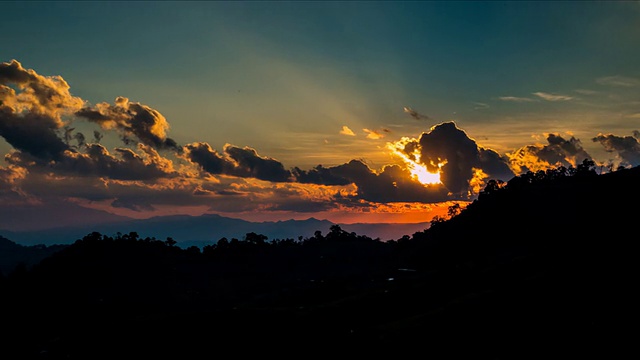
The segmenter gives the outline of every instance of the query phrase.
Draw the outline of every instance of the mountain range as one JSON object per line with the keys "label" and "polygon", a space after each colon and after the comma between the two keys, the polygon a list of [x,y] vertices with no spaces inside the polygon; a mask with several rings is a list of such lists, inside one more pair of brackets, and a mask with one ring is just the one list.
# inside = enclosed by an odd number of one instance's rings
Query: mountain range
{"label": "mountain range", "polygon": [[[120,233],[136,232],[142,237],[151,237],[163,240],[170,237],[176,241],[178,246],[185,248],[191,246],[200,247],[217,242],[220,238],[234,239],[243,239],[247,233],[253,232],[267,236],[268,240],[283,239],[294,239],[313,236],[316,231],[326,234],[334,223],[327,220],[316,219],[254,222],[212,214],[196,216],[183,215],[163,216],[132,220],[110,216],[111,222],[80,223],[62,227],[56,227],[34,230],[0,230],[0,235],[22,245],[28,246],[40,244],[50,245],[55,244],[69,244],[94,231],[109,235]],[[339,224],[343,230],[383,240],[394,240],[423,230],[429,227],[429,222],[422,223],[367,223]]]}

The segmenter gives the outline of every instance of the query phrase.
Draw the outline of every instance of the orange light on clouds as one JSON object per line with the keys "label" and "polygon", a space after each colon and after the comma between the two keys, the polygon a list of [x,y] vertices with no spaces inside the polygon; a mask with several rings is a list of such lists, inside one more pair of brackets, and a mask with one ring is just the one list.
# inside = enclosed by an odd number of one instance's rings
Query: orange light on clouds
{"label": "orange light on clouds", "polygon": [[[405,145],[412,139],[404,138],[394,143],[387,143],[387,148],[393,152],[391,153],[402,159],[407,168],[410,172],[413,178],[426,185],[431,184],[437,184],[441,183],[440,175],[439,171],[435,173],[429,171],[425,165],[420,162],[420,153],[418,149],[414,149],[409,155],[405,152]],[[438,164],[437,165],[439,169],[447,162],[445,161]]]}

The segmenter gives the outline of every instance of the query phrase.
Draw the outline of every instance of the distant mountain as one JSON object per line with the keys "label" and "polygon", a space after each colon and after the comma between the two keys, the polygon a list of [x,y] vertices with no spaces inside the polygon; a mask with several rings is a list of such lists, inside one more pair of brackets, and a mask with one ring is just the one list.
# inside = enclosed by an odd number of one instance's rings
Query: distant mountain
{"label": "distant mountain", "polygon": [[[161,240],[171,237],[182,247],[195,246],[201,247],[205,245],[214,243],[224,237],[242,239],[248,233],[253,232],[267,236],[269,240],[280,239],[297,239],[301,236],[310,238],[317,230],[326,234],[334,223],[327,220],[320,220],[313,218],[302,220],[294,220],[262,222],[253,222],[211,214],[207,214],[199,216],[179,215],[154,217],[148,219],[124,221],[120,219],[116,222],[91,225],[80,225],[33,231],[0,231],[1,235],[19,244],[26,245],[47,244],[69,244],[94,231],[107,235],[113,235],[119,232],[123,233],[136,232],[142,237],[154,237]],[[428,227],[428,223],[394,224],[383,223],[377,224],[357,223],[359,224],[339,224],[343,230],[383,240],[391,240],[398,239],[405,235],[411,235]]]}
{"label": "distant mountain", "polygon": [[0,234],[8,232],[18,232],[43,230],[58,227],[78,227],[87,224],[107,224],[131,220],[131,218],[113,214],[103,211],[84,207],[70,202],[61,201],[50,203],[46,205],[39,204],[35,205],[22,205],[0,206]]}

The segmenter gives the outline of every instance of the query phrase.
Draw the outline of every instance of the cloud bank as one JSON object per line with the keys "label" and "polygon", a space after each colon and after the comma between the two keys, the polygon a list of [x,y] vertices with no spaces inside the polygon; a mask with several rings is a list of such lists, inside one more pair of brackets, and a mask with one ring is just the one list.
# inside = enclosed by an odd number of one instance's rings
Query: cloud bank
{"label": "cloud bank", "polygon": [[[0,197],[7,202],[45,202],[51,199],[72,201],[83,206],[98,208],[116,213],[124,211],[143,213],[167,209],[185,209],[209,212],[288,212],[311,213],[321,211],[366,212],[424,210],[435,204],[448,204],[452,201],[472,201],[489,179],[508,180],[517,174],[559,166],[573,166],[590,157],[578,139],[551,132],[545,136],[547,143],[526,145],[509,153],[501,154],[480,145],[453,121],[439,123],[413,138],[393,139],[391,131],[386,128],[364,128],[365,137],[373,142],[387,141],[387,149],[398,160],[375,169],[357,157],[335,166],[317,165],[311,168],[285,167],[283,163],[249,146],[225,145],[219,152],[203,139],[182,145],[169,136],[170,123],[161,113],[149,106],[119,95],[112,104],[104,102],[93,105],[71,93],[68,83],[61,76],[43,76],[14,60],[0,64],[0,135],[12,148],[4,157],[5,164],[0,166]],[[621,166],[640,165],[640,147],[637,133],[622,137],[611,134],[598,134],[591,139],[612,155],[612,163]],[[600,79],[600,83],[614,86],[633,86],[633,79],[612,77]],[[533,94],[546,101],[568,101],[569,96],[539,92]],[[406,106],[403,111],[414,119],[430,119]],[[349,127],[343,126],[336,136],[358,137]],[[504,101],[529,102],[537,100],[507,96],[499,98]],[[105,145],[107,138],[118,143],[110,148]]]}

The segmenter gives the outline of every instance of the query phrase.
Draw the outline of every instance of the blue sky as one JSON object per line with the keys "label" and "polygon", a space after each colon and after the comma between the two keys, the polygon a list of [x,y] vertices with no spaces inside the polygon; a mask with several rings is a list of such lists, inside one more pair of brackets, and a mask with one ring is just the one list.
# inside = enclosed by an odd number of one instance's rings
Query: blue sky
{"label": "blue sky", "polygon": [[[45,77],[60,76],[68,83],[70,93],[94,110],[99,103],[115,104],[117,96],[148,107],[162,114],[168,124],[165,135],[181,146],[207,143],[211,153],[223,154],[225,146],[254,149],[257,158],[273,159],[287,170],[296,167],[306,171],[316,166],[337,167],[357,159],[379,175],[385,165],[407,166],[407,162],[388,149],[390,144],[418,142],[440,124],[454,122],[458,129],[442,128],[442,136],[461,133],[481,149],[496,151],[516,173],[546,165],[571,164],[585,154],[600,163],[631,166],[639,159],[635,134],[640,120],[640,2],[554,1],[459,2],[383,1],[250,2],[184,1],[98,2],[86,1],[2,2],[4,16],[0,28],[0,62],[18,61],[22,67]],[[148,199],[128,198],[125,193],[100,196],[102,209],[129,211],[132,217],[149,210],[188,204],[151,204]],[[124,140],[142,136],[141,132],[122,135],[128,130],[101,123],[102,143],[112,155]],[[88,137],[97,124],[68,114],[62,122]],[[348,191],[357,199],[391,205],[393,198],[363,195],[364,187],[355,180]],[[196,207],[222,213],[257,212],[247,206],[223,208],[198,200]],[[2,154],[17,148],[10,142],[12,128],[6,128],[0,141]],[[90,195],[74,196],[76,202],[96,207]],[[208,175],[226,186],[244,187],[230,180],[220,181],[218,171]],[[244,182],[256,177],[236,170],[231,174]],[[205,169],[204,159],[197,161],[192,157],[182,162]],[[429,197],[416,196],[416,204],[437,203]],[[60,189],[40,190],[34,197],[57,193]],[[442,149],[455,146],[457,142],[441,140]],[[283,217],[299,211],[290,203]],[[111,204],[129,204],[117,209],[107,206],[107,197]],[[322,195],[334,200],[336,188]],[[459,195],[450,200],[469,200]],[[8,163],[1,169],[9,174]],[[551,150],[553,157],[542,157]]]}

